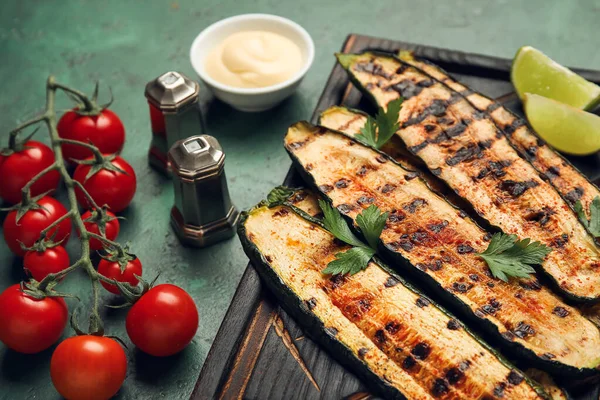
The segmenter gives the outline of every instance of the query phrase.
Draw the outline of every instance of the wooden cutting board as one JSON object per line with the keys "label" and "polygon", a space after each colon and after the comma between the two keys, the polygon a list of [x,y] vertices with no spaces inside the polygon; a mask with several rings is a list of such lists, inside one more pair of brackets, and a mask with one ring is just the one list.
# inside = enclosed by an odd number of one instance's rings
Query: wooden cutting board
{"label": "wooden cutting board", "polygon": [[[302,329],[278,305],[271,294],[262,287],[259,276],[250,264],[244,274],[207,358],[191,397],[192,400],[209,399],[346,399],[351,400],[376,399],[370,393],[367,385],[359,380],[310,339],[304,336]],[[413,50],[417,56],[427,59],[441,66],[460,81],[520,113],[520,103],[509,80],[510,60],[351,34],[347,38],[341,51],[347,53],[359,52],[369,49],[392,51],[400,49]],[[349,81],[346,73],[337,64],[333,69],[312,117],[312,122],[316,122],[321,112],[332,105],[344,105],[372,112],[372,105],[362,102],[362,96]],[[570,159],[578,168],[592,179],[597,180],[600,176],[600,155]],[[599,385],[590,383],[569,388],[572,398],[578,400],[597,400],[600,392]],[[283,184],[290,186],[302,186],[303,182],[291,168]],[[589,80],[600,83],[600,71],[575,70]]]}

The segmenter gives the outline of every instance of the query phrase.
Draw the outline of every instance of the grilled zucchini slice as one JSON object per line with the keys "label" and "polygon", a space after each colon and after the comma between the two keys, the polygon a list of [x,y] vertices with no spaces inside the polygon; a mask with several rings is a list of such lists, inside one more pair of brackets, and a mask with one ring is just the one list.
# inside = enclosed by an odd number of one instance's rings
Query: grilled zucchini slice
{"label": "grilled zucchini slice", "polygon": [[[409,152],[401,139],[397,136],[393,136],[380,150],[395,159],[403,168],[413,171],[427,181],[430,186],[435,190],[441,193],[448,192],[448,186],[427,171],[427,167],[420,159]],[[319,125],[333,130],[337,130],[353,136],[357,135],[365,124],[367,120],[368,114],[356,109],[352,109],[340,106],[332,106],[321,113],[319,117]]]}
{"label": "grilled zucchini slice", "polygon": [[239,228],[239,236],[247,254],[263,280],[291,315],[300,323],[307,333],[383,395],[389,398],[410,399],[490,399],[500,397],[507,399],[534,399],[547,398],[543,391],[486,345],[475,337],[454,318],[377,261],[371,262],[367,269],[353,276],[326,276],[321,273],[329,261],[335,259],[335,254],[349,247],[340,243],[315,220],[294,207],[280,205],[269,208],[263,205],[245,214]]}
{"label": "grilled zucchini slice", "polygon": [[397,56],[403,61],[419,69],[463,95],[479,110],[486,112],[503,131],[506,137],[523,158],[529,161],[555,188],[573,209],[577,200],[581,201],[588,220],[590,217],[590,205],[594,198],[600,195],[600,191],[592,182],[567,160],[538,137],[525,121],[498,103],[454,80],[440,67],[415,57],[412,52],[400,51]]}
{"label": "grilled zucchini slice", "polygon": [[389,102],[401,96],[405,98],[399,119],[401,127],[397,133],[411,152],[421,158],[433,174],[441,178],[461,197],[470,203],[475,211],[485,220],[507,233],[541,242],[553,249],[542,264],[543,270],[552,278],[563,293],[577,301],[600,301],[600,249],[596,247],[593,239],[554,188],[542,179],[530,163],[522,158],[488,116],[474,108],[463,96],[417,69],[392,56],[369,53],[355,55],[339,54],[337,59],[346,69],[357,86],[375,100],[379,106],[385,107]]}
{"label": "grilled zucchini slice", "polygon": [[545,392],[550,396],[552,400],[569,400],[569,398],[565,391],[558,386],[551,376],[543,371],[531,368],[525,371],[525,373],[528,377],[532,379],[544,388]]}
{"label": "grilled zucchini slice", "polygon": [[343,214],[352,220],[365,208],[372,204],[389,213],[388,221],[381,235],[380,254],[394,263],[398,271],[404,275],[416,278],[434,290],[448,304],[453,304],[455,310],[495,337],[501,346],[529,359],[533,364],[550,371],[577,374],[593,374],[600,363],[600,332],[592,323],[546,288],[534,277],[530,279],[513,279],[507,283],[492,277],[486,264],[476,253],[484,251],[491,236],[460,211],[429,189],[426,183],[385,155],[343,134],[300,121],[289,128],[284,143],[300,173]]}
{"label": "grilled zucchini slice", "polygon": [[[453,205],[463,209],[471,210],[470,205],[460,198],[456,194],[449,186],[429,172],[425,164],[420,159],[409,152],[401,139],[397,136],[393,136],[380,150],[390,156],[404,168],[413,171],[415,176],[422,177],[433,191],[441,195],[449,202]],[[367,119],[367,114],[359,110],[338,106],[332,106],[321,113],[319,119],[319,125],[334,130],[340,131],[353,137],[359,134]]]}

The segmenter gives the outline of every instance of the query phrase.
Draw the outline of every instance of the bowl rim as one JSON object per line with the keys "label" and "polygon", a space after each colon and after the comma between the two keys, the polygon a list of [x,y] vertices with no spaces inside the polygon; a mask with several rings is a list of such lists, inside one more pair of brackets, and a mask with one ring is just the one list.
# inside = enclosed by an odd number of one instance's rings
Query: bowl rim
{"label": "bowl rim", "polygon": [[[287,18],[270,14],[254,13],[242,14],[222,19],[210,25],[201,31],[196,37],[192,43],[189,54],[191,64],[196,73],[203,81],[219,90],[235,94],[263,94],[272,93],[293,85],[303,78],[314,61],[315,49],[313,40],[309,33],[299,24]],[[217,81],[204,72],[203,68],[197,67],[198,63],[203,63],[205,59],[200,57],[194,58],[195,52],[205,37],[224,26],[238,22],[243,20],[269,20],[278,22],[287,25],[299,33],[308,48],[308,53],[307,58],[302,68],[290,78],[284,81],[274,85],[258,88],[241,88],[227,85]]]}

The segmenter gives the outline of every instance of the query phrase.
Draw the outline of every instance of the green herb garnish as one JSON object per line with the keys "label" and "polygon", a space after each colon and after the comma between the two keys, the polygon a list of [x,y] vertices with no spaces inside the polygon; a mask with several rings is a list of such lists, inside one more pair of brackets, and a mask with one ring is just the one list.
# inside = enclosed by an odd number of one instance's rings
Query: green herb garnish
{"label": "green herb garnish", "polygon": [[399,122],[398,122],[400,110],[404,99],[402,97],[389,102],[387,106],[387,111],[380,107],[376,116],[375,119],[368,115],[365,125],[361,128],[360,133],[354,136],[359,140],[368,145],[379,149],[392,137],[399,128]]}
{"label": "green herb garnish", "polygon": [[348,274],[353,275],[361,271],[366,268],[370,260],[376,252],[370,248],[364,247],[354,247],[346,251],[335,254],[336,259],[330,262],[323,271],[324,274],[330,274],[334,275],[341,274]]}
{"label": "green herb garnish", "polygon": [[282,203],[288,199],[294,192],[294,190],[290,188],[283,186],[279,186],[271,190],[271,191],[267,196],[266,202],[267,206],[271,207]]}
{"label": "green herb garnish", "polygon": [[356,221],[360,229],[368,244],[363,243],[360,239],[355,236],[339,211],[331,206],[323,200],[319,200],[319,204],[324,214],[323,224],[327,230],[337,238],[347,244],[353,246],[351,249],[335,254],[336,259],[330,262],[327,267],[322,272],[326,274],[349,274],[353,275],[366,268],[370,260],[375,254],[380,235],[385,225],[388,213],[383,213],[374,205],[370,206],[357,216]]}
{"label": "green herb garnish", "polygon": [[380,209],[374,205],[371,205],[360,214],[357,215],[356,220],[358,226],[360,227],[361,231],[371,248],[376,249],[379,241],[379,238],[384,227],[389,213],[381,213]]}
{"label": "green herb garnish", "polygon": [[580,200],[576,201],[574,208],[580,220],[585,227],[592,236],[596,237],[600,237],[600,196],[596,196],[590,205],[589,213],[590,217],[589,221],[583,209],[583,206]]}
{"label": "green herb garnish", "polygon": [[488,265],[493,276],[507,282],[509,277],[526,278],[535,271],[531,265],[540,264],[546,256],[550,253],[551,249],[539,242],[532,242],[528,239],[518,240],[517,235],[507,235],[503,233],[494,234],[488,247],[483,253],[477,254],[484,259]]}

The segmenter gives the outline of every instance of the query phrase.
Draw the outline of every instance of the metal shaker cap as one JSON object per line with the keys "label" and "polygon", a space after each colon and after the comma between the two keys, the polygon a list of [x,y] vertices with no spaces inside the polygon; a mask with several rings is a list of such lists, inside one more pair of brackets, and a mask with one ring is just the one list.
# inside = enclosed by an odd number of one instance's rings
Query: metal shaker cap
{"label": "metal shaker cap", "polygon": [[166,111],[175,111],[188,103],[195,100],[199,92],[199,84],[180,72],[170,71],[161,75],[154,80],[147,83],[145,90],[145,94],[149,101],[156,105],[160,109]]}
{"label": "metal shaker cap", "polygon": [[178,142],[170,150],[169,155],[172,171],[177,175],[191,180],[217,173],[224,166],[225,155],[219,143],[214,137],[207,135],[197,135]]}

